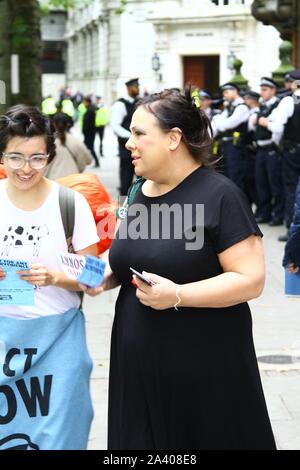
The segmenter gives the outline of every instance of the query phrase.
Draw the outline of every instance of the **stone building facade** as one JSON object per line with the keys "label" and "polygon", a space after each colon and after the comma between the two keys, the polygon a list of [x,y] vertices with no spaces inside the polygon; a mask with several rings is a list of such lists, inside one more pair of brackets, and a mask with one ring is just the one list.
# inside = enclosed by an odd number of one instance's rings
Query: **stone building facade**
{"label": "stone building facade", "polygon": [[124,82],[131,77],[140,77],[142,90],[150,92],[166,87],[181,87],[187,82],[216,91],[220,83],[226,82],[232,75],[230,68],[231,59],[235,56],[244,61],[242,71],[252,87],[257,88],[261,76],[270,74],[279,65],[278,50],[281,40],[277,31],[273,26],[266,26],[256,20],[251,13],[252,0],[127,0],[125,11],[119,16],[115,11],[119,4],[119,0],[93,0],[87,6],[71,10],[68,15],[66,39],[68,44],[67,69],[67,83],[83,93],[94,93],[103,95],[109,104],[124,91]]}

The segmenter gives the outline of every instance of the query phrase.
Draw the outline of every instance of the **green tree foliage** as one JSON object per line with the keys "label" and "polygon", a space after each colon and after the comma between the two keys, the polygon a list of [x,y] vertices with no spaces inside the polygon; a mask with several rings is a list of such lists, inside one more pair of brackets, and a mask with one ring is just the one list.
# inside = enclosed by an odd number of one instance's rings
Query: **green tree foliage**
{"label": "green tree foliage", "polygon": [[[42,47],[40,31],[40,8],[38,0],[0,0],[0,29],[1,33],[0,58],[0,79],[4,81],[6,85],[6,106],[3,104],[1,112],[7,107],[17,103],[33,104],[31,105],[39,104],[41,97],[41,51]],[[10,63],[12,54],[16,54],[19,58],[20,80],[20,93],[12,95],[11,90]]]}
{"label": "green tree foliage", "polygon": [[[6,86],[6,105],[0,104],[0,114],[6,111],[7,108],[14,104],[20,103],[32,105],[40,105],[41,99],[41,60],[42,46],[40,26],[41,22],[41,15],[49,10],[50,7],[68,9],[77,6],[87,4],[94,0],[0,0],[0,80],[4,82]],[[11,80],[10,71],[11,55],[16,53],[19,57],[20,71],[20,94],[11,94]],[[126,0],[120,0],[120,7],[116,9],[116,13],[120,14],[124,11],[126,4]]]}

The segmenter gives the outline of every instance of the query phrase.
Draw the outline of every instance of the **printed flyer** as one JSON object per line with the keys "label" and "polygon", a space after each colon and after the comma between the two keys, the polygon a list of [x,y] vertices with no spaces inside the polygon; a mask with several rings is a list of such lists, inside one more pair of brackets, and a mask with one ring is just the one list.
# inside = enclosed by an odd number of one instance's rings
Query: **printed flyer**
{"label": "printed flyer", "polygon": [[59,259],[63,272],[70,278],[88,286],[89,287],[97,287],[101,284],[103,280],[106,263],[100,259],[96,257],[89,255],[85,256],[67,253],[59,253]]}
{"label": "printed flyer", "polygon": [[16,273],[21,270],[29,270],[29,266],[27,261],[14,260],[6,259],[0,259],[0,266],[6,274],[6,276],[0,283],[0,305],[16,305],[27,306],[34,305],[34,286],[21,279]]}

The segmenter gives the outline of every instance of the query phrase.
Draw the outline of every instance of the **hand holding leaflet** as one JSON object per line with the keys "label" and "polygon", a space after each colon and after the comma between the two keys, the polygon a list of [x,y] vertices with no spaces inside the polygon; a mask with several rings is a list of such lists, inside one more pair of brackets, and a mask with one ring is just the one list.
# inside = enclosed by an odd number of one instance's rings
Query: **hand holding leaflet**
{"label": "hand holding leaflet", "polygon": [[34,287],[30,284],[24,280],[21,280],[17,272],[21,270],[28,270],[30,269],[27,261],[23,261],[4,259],[0,259],[0,266],[5,273],[5,277],[0,282],[0,305],[14,305],[27,306],[34,305]]}
{"label": "hand holding leaflet", "polygon": [[100,285],[103,280],[106,263],[100,259],[90,255],[85,256],[67,253],[59,253],[59,259],[63,270],[66,275],[70,278],[76,281],[89,287],[96,287]]}

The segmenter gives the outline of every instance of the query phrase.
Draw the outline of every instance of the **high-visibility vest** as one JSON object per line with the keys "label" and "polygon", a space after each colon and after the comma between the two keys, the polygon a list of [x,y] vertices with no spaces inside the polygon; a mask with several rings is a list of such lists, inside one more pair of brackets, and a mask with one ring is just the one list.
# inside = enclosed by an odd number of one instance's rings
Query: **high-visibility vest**
{"label": "high-visibility vest", "polygon": [[83,122],[84,116],[87,111],[87,109],[84,103],[80,103],[77,110],[78,114],[78,121],[82,130],[83,127]]}
{"label": "high-visibility vest", "polygon": [[41,109],[42,107],[42,112],[47,115],[54,115],[57,111],[54,98],[50,97],[46,98],[42,101]]}
{"label": "high-visibility vest", "polygon": [[194,102],[199,109],[201,106],[201,101],[199,95],[199,91],[200,90],[196,89],[191,92],[191,97],[193,98]]}
{"label": "high-visibility vest", "polygon": [[107,107],[103,106],[102,106],[96,110],[95,119],[95,126],[98,127],[107,125],[109,121],[109,111]]}
{"label": "high-visibility vest", "polygon": [[62,112],[63,112],[68,115],[68,116],[73,117],[74,113],[74,107],[73,102],[69,99],[64,99],[61,104],[62,104]]}

